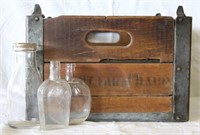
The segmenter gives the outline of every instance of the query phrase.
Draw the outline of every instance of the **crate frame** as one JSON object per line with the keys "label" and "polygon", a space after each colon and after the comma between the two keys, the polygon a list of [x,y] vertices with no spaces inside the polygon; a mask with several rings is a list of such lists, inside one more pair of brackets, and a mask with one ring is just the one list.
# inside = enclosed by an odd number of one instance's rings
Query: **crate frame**
{"label": "crate frame", "polygon": [[[173,21],[175,21],[175,27],[174,36],[175,34],[174,43],[174,75],[173,81],[174,79],[173,106],[173,112],[168,112],[148,113],[91,113],[88,120],[97,121],[151,121],[180,122],[189,121],[189,108],[190,86],[190,76],[191,54],[191,39],[192,33],[191,35],[192,25],[192,17],[186,16],[183,10],[183,6],[179,6],[177,10],[177,18]],[[44,67],[43,44],[43,26],[44,15],[42,14],[40,6],[36,3],[33,14],[27,17],[26,24],[26,41],[32,43],[37,43],[38,47],[37,56],[36,54],[38,68],[43,78],[44,72]],[[155,15],[160,15],[159,13]]]}

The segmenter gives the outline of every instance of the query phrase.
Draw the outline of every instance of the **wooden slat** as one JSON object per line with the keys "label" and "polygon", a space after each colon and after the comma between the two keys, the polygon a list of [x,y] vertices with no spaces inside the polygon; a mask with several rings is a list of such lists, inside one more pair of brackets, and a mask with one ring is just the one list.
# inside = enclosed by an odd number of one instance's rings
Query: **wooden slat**
{"label": "wooden slat", "polygon": [[[157,64],[152,64],[154,63],[148,64],[140,63],[136,64],[132,63],[105,63],[94,64],[88,63],[80,63],[76,65],[75,77],[83,79],[89,86],[91,90],[93,96],[124,95],[128,96],[129,95],[172,95],[173,87],[173,63]],[[49,74],[49,64],[45,62],[44,69],[44,74],[46,80]],[[63,62],[61,65],[61,73],[62,78],[65,78],[65,65]]]}
{"label": "wooden slat", "polygon": [[97,113],[104,112],[172,112],[172,97],[170,96],[161,97],[147,96],[134,96],[130,97],[130,96],[128,97],[93,97],[92,100],[92,107],[91,112],[99,112]]}
{"label": "wooden slat", "polygon": [[[161,61],[159,62],[173,62],[174,30],[174,22],[173,18],[169,17],[157,17],[159,16],[151,17],[95,17],[87,16],[83,17],[69,16],[60,16],[60,17],[49,19],[44,20],[44,61],[47,62],[51,60],[59,60],[63,62],[98,62],[105,59],[118,59],[122,60],[133,59],[156,59]],[[88,43],[87,38],[88,33],[92,31],[105,32],[117,32],[121,34],[121,39],[120,37],[119,43],[113,44],[92,44]],[[127,46],[122,46],[125,44]]]}

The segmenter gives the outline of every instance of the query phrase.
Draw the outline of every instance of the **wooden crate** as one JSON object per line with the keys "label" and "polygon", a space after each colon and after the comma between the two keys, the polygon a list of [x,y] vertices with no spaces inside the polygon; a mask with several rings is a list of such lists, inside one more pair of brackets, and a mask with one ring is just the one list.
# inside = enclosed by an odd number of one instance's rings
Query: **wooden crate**
{"label": "wooden crate", "polygon": [[[172,17],[162,16],[73,16],[61,16],[54,18],[43,18],[40,7],[36,5],[34,13],[27,18],[27,42],[37,42],[39,47],[38,56],[39,69],[47,80],[49,73],[49,61],[54,60],[58,60],[62,62],[61,67],[61,75],[63,79],[65,75],[65,63],[76,63],[75,77],[83,79],[90,86],[92,97],[92,106],[91,113],[88,120],[100,121],[104,120],[109,121],[115,120],[116,121],[187,121],[189,118],[189,87],[190,67],[191,17],[186,17],[181,6],[177,9],[177,18],[175,21]],[[119,41],[115,43],[91,42],[88,40],[91,33],[110,33],[108,32],[116,33],[120,36]]]}

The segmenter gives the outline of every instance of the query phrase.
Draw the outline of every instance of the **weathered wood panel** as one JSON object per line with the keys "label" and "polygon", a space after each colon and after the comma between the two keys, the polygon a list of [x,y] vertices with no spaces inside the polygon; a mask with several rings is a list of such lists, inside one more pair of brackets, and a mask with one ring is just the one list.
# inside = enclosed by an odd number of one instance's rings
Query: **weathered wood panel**
{"label": "weathered wood panel", "polygon": [[[89,86],[91,90],[92,96],[106,96],[111,95],[109,96],[134,95],[172,95],[173,87],[173,64],[167,63],[163,64],[155,63],[148,64],[140,63],[136,64],[132,63],[101,63],[97,64],[85,63],[80,63],[76,65],[75,77],[83,79]],[[49,74],[49,64],[45,62],[44,69],[44,74],[46,80]],[[61,77],[65,79],[65,65],[63,62],[61,65]]]}
{"label": "weathered wood panel", "polygon": [[91,112],[99,112],[97,113],[104,112],[172,112],[172,96],[159,97],[153,96],[126,96],[121,97],[93,97],[92,100],[92,105]]}
{"label": "weathered wood panel", "polygon": [[[122,112],[173,112],[173,71],[174,29],[174,20],[170,17],[96,17],[86,16],[82,17],[74,16],[61,16],[56,18],[44,20],[44,61],[48,63],[44,63],[44,75],[45,79],[48,78],[49,72],[49,60],[58,60],[62,62],[61,67],[61,77],[65,78],[65,63],[68,62],[72,63],[73,62],[77,63],[75,74],[75,77],[83,79],[90,86],[92,97],[92,108],[91,112],[103,113]],[[118,33],[120,36],[119,41],[115,43],[90,43],[87,39],[90,32],[97,32],[101,33],[106,32],[111,32]],[[83,99],[78,97],[77,102],[77,107],[72,109],[80,108]],[[143,63],[136,63],[134,62],[142,62]]]}
{"label": "weathered wood panel", "polygon": [[[122,60],[133,59],[156,59],[161,61],[159,62],[173,62],[174,35],[174,22],[173,18],[169,17],[157,17],[159,16],[151,17],[101,17],[87,16],[83,17],[73,16],[60,16],[60,17],[49,19],[44,19],[44,61],[47,62],[51,60],[59,60],[63,62],[98,62],[105,59],[118,59]],[[87,36],[91,31],[102,32],[118,32],[121,36],[119,42],[112,44],[98,44],[92,43],[92,44],[87,41]]]}

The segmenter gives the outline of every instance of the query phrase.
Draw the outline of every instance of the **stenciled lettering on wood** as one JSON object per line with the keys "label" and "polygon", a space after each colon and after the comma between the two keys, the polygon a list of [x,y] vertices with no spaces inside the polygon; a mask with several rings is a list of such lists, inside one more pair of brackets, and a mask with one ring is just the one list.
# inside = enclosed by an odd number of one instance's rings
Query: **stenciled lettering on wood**
{"label": "stenciled lettering on wood", "polygon": [[141,64],[122,64],[118,63],[119,64],[77,64],[77,71],[75,72],[75,76],[80,78],[82,79],[90,86],[92,94],[96,96],[99,95],[137,95],[139,94],[144,95],[142,94],[149,95],[172,95],[173,87],[173,64]]}
{"label": "stenciled lettering on wood", "polygon": [[[90,63],[84,64],[79,64],[81,63],[77,64],[76,65],[75,77],[83,79],[89,86],[91,90],[92,96],[109,95],[157,95],[172,95],[173,87],[173,64],[118,64],[107,64],[103,63],[99,64],[88,64]],[[65,65],[63,62],[61,65],[61,75],[63,79],[65,76]],[[48,70],[49,64],[45,64],[45,71],[47,71],[49,71],[45,72],[45,78],[47,78],[49,73],[48,72],[50,71]]]}
{"label": "stenciled lettering on wood", "polygon": [[103,87],[101,88],[110,87],[120,87],[118,86],[125,87],[129,87],[131,83],[134,86],[139,87],[143,85],[149,86],[153,85],[154,86],[167,85],[171,84],[172,82],[171,83],[172,78],[166,77],[156,77],[158,76],[152,77],[149,76],[145,77],[141,76],[143,75],[137,74],[129,74],[127,78],[119,78],[109,77],[103,78],[99,76],[89,76],[87,75],[83,76],[79,76],[79,78],[85,81],[89,86],[96,87]]}

